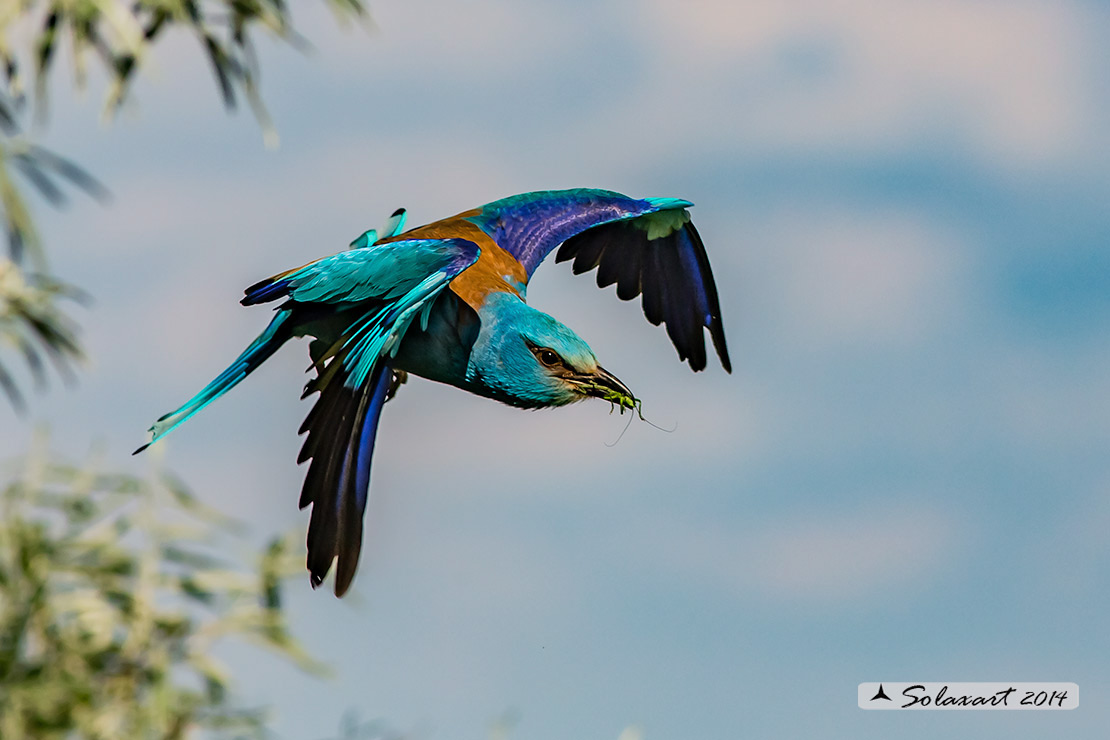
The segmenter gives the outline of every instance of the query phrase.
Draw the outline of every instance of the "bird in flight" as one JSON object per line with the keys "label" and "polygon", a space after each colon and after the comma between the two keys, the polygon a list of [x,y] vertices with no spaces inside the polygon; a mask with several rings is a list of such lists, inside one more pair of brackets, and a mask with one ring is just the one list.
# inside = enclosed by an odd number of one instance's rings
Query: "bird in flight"
{"label": "bird in flight", "polygon": [[360,550],[373,449],[381,410],[410,373],[520,408],[556,407],[597,396],[624,409],[638,408],[639,401],[620,380],[600,366],[589,345],[556,319],[527,305],[525,292],[534,269],[557,247],[556,262],[570,261],[576,275],[596,268],[599,288],[615,284],[617,296],[626,301],[641,295],[644,314],[655,325],[663,324],[680,357],[698,372],[708,364],[703,330],[707,330],[724,370],[731,372],[716,288],[702,241],[689,218],[690,201],[668,198],[635,199],[607,190],[572,189],[521,193],[403,233],[405,210],[395,211],[381,233],[366,231],[345,251],[278,274],[246,288],[243,306],[282,300],[271,323],[226,370],[185,404],[155,421],[149,446],[236,385],[292,337],[313,337],[308,350],[316,376],[306,384],[303,397],[320,394],[299,431],[307,435],[297,462],[311,460],[300,497],[300,509],[312,505],[307,542],[311,586],[319,586],[336,560],[335,595],[342,596],[352,583]]}

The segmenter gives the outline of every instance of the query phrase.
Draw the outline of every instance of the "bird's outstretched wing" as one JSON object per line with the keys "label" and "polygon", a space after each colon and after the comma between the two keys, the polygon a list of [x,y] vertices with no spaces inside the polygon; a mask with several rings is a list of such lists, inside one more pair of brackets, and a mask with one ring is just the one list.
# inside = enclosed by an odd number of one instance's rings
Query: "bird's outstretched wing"
{"label": "bird's outstretched wing", "polygon": [[706,368],[704,332],[707,328],[723,367],[731,373],[716,287],[702,241],[689,217],[690,201],[666,198],[635,199],[610,191],[591,189],[531,192],[493,202],[465,216],[492,237],[494,241],[521,262],[529,277],[550,252],[560,245],[556,262],[572,260],[576,275],[598,267],[597,282],[600,288],[616,283],[618,297],[627,301],[641,294],[644,314],[655,326],[663,322],[678,353],[696,371]]}
{"label": "bird's outstretched wing", "polygon": [[455,277],[478,259],[479,247],[465,239],[416,239],[369,246],[337,254],[248,287],[243,303],[247,305],[286,297],[291,301],[282,307],[310,315],[326,306],[345,318],[336,338],[312,359],[318,376],[307,384],[304,395],[321,394],[299,430],[307,435],[297,462],[311,461],[300,499],[300,508],[312,505],[308,537],[308,566],[313,587],[321,584],[336,557],[335,594],[343,596],[355,574],[362,538],[363,515],[367,501],[371,462],[380,414],[389,394],[393,373],[390,362],[411,323],[420,315],[424,323],[437,296]]}

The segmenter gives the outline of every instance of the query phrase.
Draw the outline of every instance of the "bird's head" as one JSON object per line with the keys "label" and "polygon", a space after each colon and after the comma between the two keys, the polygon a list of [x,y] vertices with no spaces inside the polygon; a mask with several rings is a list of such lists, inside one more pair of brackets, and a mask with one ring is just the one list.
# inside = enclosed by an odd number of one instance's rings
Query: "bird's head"
{"label": "bird's head", "polygon": [[512,405],[531,408],[561,406],[595,396],[626,408],[634,408],[639,401],[623,383],[599,365],[589,345],[569,328],[549,315],[528,306],[515,296],[507,293],[499,293],[490,297],[480,312],[482,327],[473,351],[468,374],[484,386],[491,396]]}

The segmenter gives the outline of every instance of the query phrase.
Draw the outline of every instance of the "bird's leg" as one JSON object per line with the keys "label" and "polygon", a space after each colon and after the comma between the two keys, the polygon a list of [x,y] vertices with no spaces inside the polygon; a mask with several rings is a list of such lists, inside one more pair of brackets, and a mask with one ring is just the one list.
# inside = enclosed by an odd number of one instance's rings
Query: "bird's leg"
{"label": "bird's leg", "polygon": [[387,402],[393,398],[400,386],[407,382],[408,374],[405,370],[393,370],[393,372],[388,391],[385,399]]}

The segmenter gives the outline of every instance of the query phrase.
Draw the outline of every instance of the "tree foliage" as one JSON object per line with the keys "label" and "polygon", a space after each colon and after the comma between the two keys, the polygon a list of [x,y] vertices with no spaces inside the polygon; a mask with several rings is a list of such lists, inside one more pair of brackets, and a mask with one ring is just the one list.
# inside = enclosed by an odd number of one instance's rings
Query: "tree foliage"
{"label": "tree foliage", "polygon": [[263,737],[264,712],[236,704],[228,673],[211,654],[215,644],[227,638],[245,640],[284,657],[308,671],[320,671],[290,636],[282,609],[281,584],[284,575],[302,570],[286,539],[272,542],[253,573],[234,568],[215,555],[237,531],[232,523],[200,505],[173,477],[163,475],[151,481],[50,462],[35,454],[21,475],[0,492],[0,736],[7,740],[139,740],[208,737]]}
{"label": "tree foliage", "polygon": [[[62,310],[61,301],[79,294],[51,274],[25,192],[28,186],[51,205],[64,205],[68,190],[77,189],[104,200],[108,190],[85,171],[56,153],[37,145],[27,133],[28,99],[32,98],[40,120],[46,116],[48,80],[65,46],[72,61],[76,84],[83,87],[91,65],[101,69],[109,81],[104,110],[111,115],[127,98],[132,82],[145,64],[156,41],[175,29],[197,39],[198,61],[209,64],[226,107],[233,110],[244,99],[254,112],[268,144],[276,143],[276,134],[259,93],[260,72],[253,39],[262,32],[301,48],[305,43],[295,31],[289,7],[281,0],[8,0],[0,3],[0,224],[7,234],[8,257],[0,256],[0,388],[18,408],[23,403],[18,384],[3,360],[13,354],[20,357],[40,386],[46,378],[47,361],[66,377],[82,356],[75,325]],[[325,0],[338,19],[345,21],[366,17],[364,0]]]}

